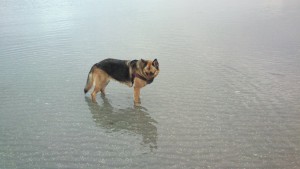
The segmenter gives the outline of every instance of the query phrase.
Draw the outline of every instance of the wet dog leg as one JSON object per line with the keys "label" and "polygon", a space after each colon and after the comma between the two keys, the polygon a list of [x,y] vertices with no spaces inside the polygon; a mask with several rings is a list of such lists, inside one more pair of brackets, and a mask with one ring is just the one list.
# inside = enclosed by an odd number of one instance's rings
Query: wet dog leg
{"label": "wet dog leg", "polygon": [[100,79],[98,74],[95,74],[93,78],[94,78],[94,82],[95,86],[93,92],[91,93],[91,97],[93,102],[96,102],[96,95],[100,90],[101,89],[100,86],[101,88],[100,83]]}
{"label": "wet dog leg", "polygon": [[141,102],[140,99],[140,89],[142,89],[138,87],[134,87],[134,105],[139,106]]}
{"label": "wet dog leg", "polygon": [[100,86],[98,85],[96,85],[93,92],[91,93],[92,101],[95,102],[96,102],[96,95],[100,90]]}
{"label": "wet dog leg", "polygon": [[105,96],[105,89],[109,82],[109,81],[107,78],[105,82],[104,82],[102,87],[100,91],[101,91],[102,96]]}

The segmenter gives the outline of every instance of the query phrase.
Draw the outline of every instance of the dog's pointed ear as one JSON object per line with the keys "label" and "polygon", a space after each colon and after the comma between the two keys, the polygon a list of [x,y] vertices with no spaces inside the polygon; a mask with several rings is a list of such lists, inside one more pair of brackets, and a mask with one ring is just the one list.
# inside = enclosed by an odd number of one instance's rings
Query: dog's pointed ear
{"label": "dog's pointed ear", "polygon": [[143,68],[147,66],[147,62],[149,61],[142,59],[140,60],[141,62],[141,67]]}
{"label": "dog's pointed ear", "polygon": [[142,63],[147,64],[147,61],[143,59],[141,59]]}
{"label": "dog's pointed ear", "polygon": [[130,66],[133,68],[134,68],[138,67],[136,66],[137,60],[133,60],[130,62]]}
{"label": "dog's pointed ear", "polygon": [[152,63],[153,66],[157,69],[159,69],[159,64],[157,59],[154,59]]}

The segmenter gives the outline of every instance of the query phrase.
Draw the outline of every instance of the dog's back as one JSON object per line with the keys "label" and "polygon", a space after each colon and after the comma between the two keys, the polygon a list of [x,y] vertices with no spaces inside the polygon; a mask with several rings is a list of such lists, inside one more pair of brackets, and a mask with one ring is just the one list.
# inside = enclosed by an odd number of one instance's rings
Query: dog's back
{"label": "dog's back", "polygon": [[100,61],[101,62],[95,64],[96,67],[103,70],[104,71],[110,76],[114,79],[121,82],[126,82],[131,81],[131,78],[129,73],[129,69],[128,62],[127,60],[109,59],[107,59]]}

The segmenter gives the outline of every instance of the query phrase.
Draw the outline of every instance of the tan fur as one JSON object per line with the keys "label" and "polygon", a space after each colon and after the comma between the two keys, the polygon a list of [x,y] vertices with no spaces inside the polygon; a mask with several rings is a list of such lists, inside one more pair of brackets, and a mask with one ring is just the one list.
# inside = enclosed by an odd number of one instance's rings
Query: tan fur
{"label": "tan fur", "polygon": [[84,90],[85,92],[90,90],[92,88],[93,84],[93,77],[92,73],[89,73],[88,76],[87,82],[85,87]]}
{"label": "tan fur", "polygon": [[150,70],[150,69],[152,66],[151,67],[152,61],[148,61],[148,62],[147,66],[149,70]]}
{"label": "tan fur", "polygon": [[140,98],[140,89],[145,86],[147,85],[146,81],[142,80],[138,78],[135,78],[134,81],[134,101],[135,105],[137,105],[141,103]]}
{"label": "tan fur", "polygon": [[100,90],[102,94],[105,95],[105,88],[107,85],[110,79],[109,75],[107,73],[100,69],[96,68],[95,68],[92,73],[93,78],[94,82],[95,85],[94,90],[91,95],[92,99],[92,101],[96,102],[96,95]]}

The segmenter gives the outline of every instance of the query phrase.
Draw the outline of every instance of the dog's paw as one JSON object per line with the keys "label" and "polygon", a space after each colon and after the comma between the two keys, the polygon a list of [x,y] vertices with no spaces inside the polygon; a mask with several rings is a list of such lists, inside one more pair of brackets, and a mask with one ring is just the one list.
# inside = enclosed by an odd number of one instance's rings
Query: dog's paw
{"label": "dog's paw", "polygon": [[136,107],[140,107],[141,106],[141,102],[139,100],[138,102],[134,102],[134,106]]}

